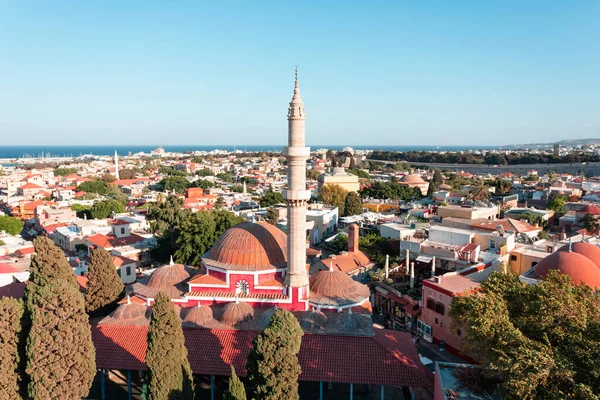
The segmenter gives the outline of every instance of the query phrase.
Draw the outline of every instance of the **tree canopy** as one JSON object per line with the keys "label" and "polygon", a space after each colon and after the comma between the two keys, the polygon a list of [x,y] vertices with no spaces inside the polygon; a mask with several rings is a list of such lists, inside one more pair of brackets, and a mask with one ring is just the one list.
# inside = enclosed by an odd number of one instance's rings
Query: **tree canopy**
{"label": "tree canopy", "polygon": [[455,328],[464,328],[466,351],[482,364],[486,372],[499,377],[510,399],[597,399],[600,392],[600,303],[597,292],[584,285],[574,285],[569,276],[552,271],[536,285],[522,283],[516,274],[493,273],[477,292],[453,298],[450,313]]}
{"label": "tree canopy", "polygon": [[27,378],[24,372],[24,361],[25,339],[23,329],[23,325],[24,309],[22,301],[7,297],[4,297],[0,299],[0,400],[8,400],[21,399],[26,397],[26,390]]}
{"label": "tree canopy", "polygon": [[345,201],[348,191],[339,185],[324,184],[319,191],[319,200],[323,202],[324,204],[336,207],[338,208],[338,215],[344,215],[344,211]]}
{"label": "tree canopy", "polygon": [[562,195],[558,194],[553,196],[549,200],[547,208],[556,212],[554,213],[561,213],[563,210],[565,203],[568,199],[567,195]]}
{"label": "tree canopy", "polygon": [[116,200],[109,199],[111,200],[104,200],[94,203],[91,209],[91,214],[94,219],[101,219],[109,217],[113,213],[122,213],[126,211],[122,203]]}
{"label": "tree canopy", "polygon": [[174,191],[179,194],[185,193],[185,192],[191,185],[190,181],[186,177],[182,176],[169,176],[165,178],[159,183],[163,186],[163,190],[170,192]]}
{"label": "tree canopy", "polygon": [[224,400],[246,400],[246,393],[244,385],[238,377],[235,371],[235,369],[231,364],[231,376],[228,383],[228,389],[224,396]]}
{"label": "tree canopy", "polygon": [[190,400],[194,399],[193,379],[188,359],[188,354],[184,341],[184,337],[180,318],[176,313],[170,297],[159,291],[155,298],[152,308],[152,314],[147,336],[148,344],[146,355],[146,359],[148,378],[148,400]]}
{"label": "tree canopy", "polygon": [[78,173],[77,172],[77,168],[71,167],[68,167],[64,168],[57,168],[53,170],[53,173],[55,177],[60,176],[65,176]]}
{"label": "tree canopy", "polygon": [[85,302],[86,310],[90,315],[105,316],[116,308],[117,302],[122,298],[124,287],[117,272],[112,260],[112,256],[105,250],[101,248],[92,249],[91,256],[91,260],[87,274],[88,282],[85,295]]}
{"label": "tree canopy", "polygon": [[184,200],[176,196],[168,196],[165,200],[164,196],[156,202],[151,204],[146,217],[150,222],[150,227],[157,237],[157,246],[151,250],[152,256],[155,260],[165,262],[172,256],[177,247],[177,238],[179,234],[178,226],[191,214],[190,210],[183,208],[184,204]]}
{"label": "tree canopy", "polygon": [[267,327],[253,340],[253,347],[249,353],[246,366],[250,397],[254,399],[271,400],[299,400],[298,389],[298,377],[302,371],[297,357],[300,349],[303,331],[295,317],[292,313],[284,309],[277,309],[271,318]]}
{"label": "tree canopy", "polygon": [[261,197],[260,202],[260,206],[263,207],[269,207],[278,204],[283,203],[283,197],[281,193],[273,191],[271,188],[269,191],[265,192],[265,194]]}
{"label": "tree canopy", "polygon": [[345,200],[344,211],[344,216],[348,216],[359,215],[363,213],[363,209],[361,200],[359,196],[356,192],[349,192],[346,196]]}
{"label": "tree canopy", "polygon": [[360,192],[361,197],[368,197],[378,199],[395,199],[402,200],[421,199],[421,192],[419,188],[411,188],[406,185],[402,185],[395,182],[381,182],[377,181],[370,184],[370,185],[363,188]]}
{"label": "tree canopy", "polygon": [[0,231],[4,231],[10,235],[15,235],[20,234],[23,228],[24,224],[21,220],[8,216],[4,215],[0,215]]}

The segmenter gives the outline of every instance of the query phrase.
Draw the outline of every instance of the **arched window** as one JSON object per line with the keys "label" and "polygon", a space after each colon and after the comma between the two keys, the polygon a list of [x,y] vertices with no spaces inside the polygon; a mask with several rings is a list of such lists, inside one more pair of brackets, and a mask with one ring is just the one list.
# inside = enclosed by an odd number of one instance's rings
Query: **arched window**
{"label": "arched window", "polygon": [[236,283],[236,294],[247,294],[249,291],[249,286],[247,281],[245,280],[241,280]]}

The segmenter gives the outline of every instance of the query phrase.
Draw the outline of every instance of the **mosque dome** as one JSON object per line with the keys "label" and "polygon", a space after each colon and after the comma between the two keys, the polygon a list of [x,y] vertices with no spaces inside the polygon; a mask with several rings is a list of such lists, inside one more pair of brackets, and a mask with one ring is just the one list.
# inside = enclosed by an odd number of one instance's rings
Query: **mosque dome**
{"label": "mosque dome", "polygon": [[119,305],[115,311],[110,315],[112,323],[119,323],[128,324],[132,323],[137,320],[147,320],[148,312],[148,308],[145,303],[141,302],[131,301],[128,297],[127,301]]}
{"label": "mosque dome", "polygon": [[251,306],[244,302],[235,301],[227,304],[223,307],[223,312],[221,318],[221,323],[233,326],[239,323],[245,322],[251,320],[254,316],[254,311]]}
{"label": "mosque dome", "polygon": [[195,307],[191,307],[189,311],[187,311],[183,320],[183,325],[188,327],[207,328],[212,328],[219,323],[213,318],[213,312],[211,308],[207,306],[203,306],[199,304]]}
{"label": "mosque dome", "polygon": [[262,326],[267,327],[269,323],[271,318],[278,309],[278,308],[279,307],[276,306],[269,308],[262,313],[258,319],[258,321]]}
{"label": "mosque dome", "polygon": [[342,313],[338,316],[336,318],[334,322],[336,327],[340,332],[345,333],[355,333],[368,327],[369,326],[369,322],[368,318],[360,314],[353,313],[350,309],[347,313]]}
{"label": "mosque dome", "polygon": [[596,246],[586,242],[577,242],[570,245],[565,245],[558,250],[559,251],[569,252],[569,251],[580,254],[591,260],[595,264],[600,268],[600,249]]}
{"label": "mosque dome", "polygon": [[146,286],[157,291],[162,291],[170,295],[176,291],[178,296],[180,291],[174,287],[190,277],[190,273],[186,269],[184,265],[180,264],[170,264],[158,268],[152,273]]}
{"label": "mosque dome", "polygon": [[324,331],[328,320],[327,316],[319,310],[311,309],[311,310],[303,312],[300,317],[299,322],[300,326],[305,330],[310,331]]}
{"label": "mosque dome", "polygon": [[535,279],[545,276],[551,270],[557,270],[565,274],[570,276],[574,283],[579,284],[586,284],[591,287],[600,287],[600,268],[589,258],[577,252],[572,251],[570,252],[562,249],[543,259],[528,276]]}
{"label": "mosque dome", "polygon": [[418,184],[427,183],[418,175],[414,174],[410,174],[402,177],[399,181],[401,183],[414,184]]}
{"label": "mosque dome", "polygon": [[344,272],[331,270],[325,270],[317,273],[312,276],[309,281],[310,294],[309,301],[316,305],[336,307],[360,303],[369,298],[370,292],[368,287],[354,280]]}
{"label": "mosque dome", "polygon": [[227,270],[254,271],[268,270],[278,268],[285,268],[287,264],[287,237],[285,233],[275,226],[264,222],[253,223],[248,221],[234,226],[223,233],[208,252],[203,256],[203,262],[208,265]]}

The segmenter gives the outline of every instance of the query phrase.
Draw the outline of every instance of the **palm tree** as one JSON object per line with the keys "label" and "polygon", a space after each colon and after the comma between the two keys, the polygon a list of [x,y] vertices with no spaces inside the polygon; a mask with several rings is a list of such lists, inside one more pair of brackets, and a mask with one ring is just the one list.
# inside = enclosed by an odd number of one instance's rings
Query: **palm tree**
{"label": "palm tree", "polygon": [[472,190],[469,194],[469,197],[474,201],[487,201],[490,193],[488,187],[482,182],[480,182],[476,188]]}

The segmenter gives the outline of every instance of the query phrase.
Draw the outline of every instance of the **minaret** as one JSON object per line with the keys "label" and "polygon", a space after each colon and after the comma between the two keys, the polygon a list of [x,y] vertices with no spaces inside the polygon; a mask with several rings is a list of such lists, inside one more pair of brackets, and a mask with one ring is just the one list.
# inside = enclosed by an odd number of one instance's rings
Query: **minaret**
{"label": "minaret", "polygon": [[287,205],[288,231],[287,239],[288,271],[286,282],[290,287],[292,300],[296,301],[308,296],[308,277],[306,265],[306,205],[310,197],[310,191],[306,190],[306,161],[310,155],[310,149],[305,146],[305,114],[304,105],[300,95],[297,66],[294,93],[288,109],[288,146],[283,149],[283,154],[287,160],[288,168],[287,172],[288,180],[287,190],[282,191]]}
{"label": "minaret", "polygon": [[114,158],[115,170],[115,176],[118,181],[119,179],[119,174],[118,157],[116,149],[115,152]]}

